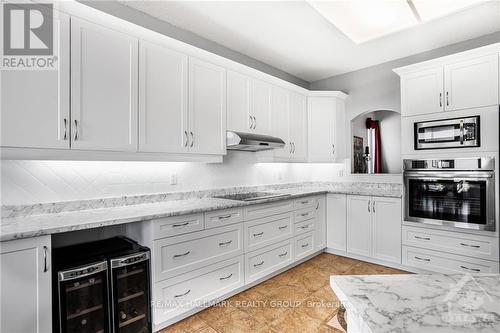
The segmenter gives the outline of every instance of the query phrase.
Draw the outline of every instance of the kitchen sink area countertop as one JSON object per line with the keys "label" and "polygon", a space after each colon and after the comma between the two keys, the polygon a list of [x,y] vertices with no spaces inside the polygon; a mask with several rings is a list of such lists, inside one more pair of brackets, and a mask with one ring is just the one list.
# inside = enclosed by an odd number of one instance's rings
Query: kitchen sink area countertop
{"label": "kitchen sink area countertop", "polygon": [[500,274],[461,274],[451,275],[429,274],[419,275],[354,275],[332,276],[329,283],[346,310],[347,325],[351,327],[353,332],[367,333],[416,332],[450,333],[461,332],[500,332]]}
{"label": "kitchen sink area countertop", "polygon": [[[17,206],[3,206],[0,230],[0,241],[4,241],[107,226],[135,222],[145,221],[153,219],[239,207],[326,193],[338,193],[381,196],[402,197],[402,185],[397,183],[319,183],[311,182],[307,183],[244,187],[236,187],[211,190],[156,194],[115,198],[75,201]],[[270,197],[249,201],[224,199],[215,197],[231,194],[243,194],[248,192],[269,192]]]}

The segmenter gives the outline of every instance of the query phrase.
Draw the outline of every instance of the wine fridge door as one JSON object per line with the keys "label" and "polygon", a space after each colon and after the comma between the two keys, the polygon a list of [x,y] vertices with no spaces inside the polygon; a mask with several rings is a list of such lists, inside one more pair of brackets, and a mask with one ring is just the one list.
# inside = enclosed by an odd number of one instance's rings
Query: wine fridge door
{"label": "wine fridge door", "polygon": [[111,276],[113,324],[113,332],[128,333],[152,333],[151,316],[150,287],[149,252],[140,252],[132,255],[110,259],[111,271]]}
{"label": "wine fridge door", "polygon": [[65,333],[79,332],[80,333],[109,333],[108,308],[108,275],[107,262],[103,261],[58,272],[59,320],[60,332]]}

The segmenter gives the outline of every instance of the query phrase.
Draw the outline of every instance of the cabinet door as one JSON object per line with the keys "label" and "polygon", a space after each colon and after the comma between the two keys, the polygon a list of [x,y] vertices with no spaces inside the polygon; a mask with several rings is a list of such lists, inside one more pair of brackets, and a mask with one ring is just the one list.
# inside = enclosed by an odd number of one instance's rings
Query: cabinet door
{"label": "cabinet door", "polygon": [[0,332],[25,333],[43,333],[52,332],[52,307],[50,253],[50,235],[40,237],[9,241],[0,243],[0,280],[1,304],[0,309],[1,313]]}
{"label": "cabinet door", "polygon": [[193,58],[189,58],[189,109],[190,139],[189,148],[191,152],[202,154],[225,154],[226,104],[226,74],[224,68]]}
{"label": "cabinet door", "polygon": [[326,213],[327,219],[326,227],[327,233],[327,247],[337,250],[346,251],[347,224],[346,195],[344,194],[328,194],[326,206],[327,214]]}
{"label": "cabinet door", "polygon": [[251,131],[251,125],[253,125],[253,121],[250,117],[250,104],[251,80],[249,77],[239,73],[231,71],[227,71],[227,128],[230,130],[245,132]]}
{"label": "cabinet door", "polygon": [[187,95],[188,83],[188,57],[181,53],[176,52],[161,46],[144,41],[140,41],[139,56],[140,63],[139,72],[139,150],[149,152],[160,152],[177,153],[187,151],[188,139]]}
{"label": "cabinet door", "polygon": [[50,13],[54,18],[54,54],[58,59],[55,70],[2,70],[0,77],[1,95],[1,145],[11,147],[46,148],[69,148],[69,80],[70,76],[69,66],[70,56],[69,51],[70,39],[69,16],[55,11]]}
{"label": "cabinet door", "polygon": [[271,130],[271,96],[272,86],[265,82],[258,80],[252,80],[251,95],[251,114],[254,118],[254,132],[261,134],[270,134]]}
{"label": "cabinet door", "polygon": [[289,137],[289,96],[288,92],[284,89],[277,87],[273,87],[272,92],[272,135],[281,138],[285,143],[285,147],[282,149],[278,149],[274,151],[275,156],[279,158],[284,158],[289,159],[291,152],[291,143]]}
{"label": "cabinet door", "polygon": [[402,215],[401,198],[373,197],[372,200],[373,222],[373,257],[382,260],[401,264],[401,235]]}
{"label": "cabinet door", "polygon": [[71,147],[75,149],[125,151],[137,151],[137,106],[138,84],[138,40],[125,34],[75,18],[71,18],[71,92],[72,138]]}
{"label": "cabinet door", "polygon": [[335,98],[327,97],[309,97],[308,102],[308,159],[312,162],[326,162],[334,160],[334,133],[335,131],[334,120],[336,109],[336,102]]}
{"label": "cabinet door", "polygon": [[291,156],[293,160],[300,161],[305,161],[307,157],[307,116],[306,97],[296,93],[290,93],[289,122],[290,141],[292,142],[292,152]]}
{"label": "cabinet door", "polygon": [[438,67],[436,68],[417,72],[405,75],[401,77],[401,93],[402,115],[407,116],[439,112],[444,111],[443,80],[443,67]]}
{"label": "cabinet door", "polygon": [[322,196],[317,198],[316,215],[315,238],[315,245],[316,249],[320,250],[326,247],[327,228],[326,221],[326,196]]}
{"label": "cabinet door", "polygon": [[347,195],[347,251],[351,253],[366,256],[371,256],[372,242],[372,232],[371,197],[361,196]]}
{"label": "cabinet door", "polygon": [[489,55],[444,66],[445,92],[445,110],[455,110],[476,107],[480,107],[499,104],[498,77],[498,54]]}

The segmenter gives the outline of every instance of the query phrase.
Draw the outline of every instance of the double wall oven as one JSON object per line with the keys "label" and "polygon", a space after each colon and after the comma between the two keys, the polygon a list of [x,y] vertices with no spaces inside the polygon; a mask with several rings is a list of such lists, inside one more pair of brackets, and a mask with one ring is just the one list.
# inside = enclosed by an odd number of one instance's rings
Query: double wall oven
{"label": "double wall oven", "polygon": [[438,225],[443,225],[460,228],[495,231],[495,201],[494,158],[482,157],[480,158],[433,159],[412,159],[404,160],[405,205],[405,221]]}

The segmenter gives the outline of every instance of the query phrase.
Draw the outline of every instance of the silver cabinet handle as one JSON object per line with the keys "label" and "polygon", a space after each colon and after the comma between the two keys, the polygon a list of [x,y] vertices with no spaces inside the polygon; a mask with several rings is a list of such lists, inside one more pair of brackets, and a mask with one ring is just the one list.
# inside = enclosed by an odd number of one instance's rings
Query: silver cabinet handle
{"label": "silver cabinet handle", "polygon": [[318,201],[316,206],[316,210],[320,209],[319,208],[319,201]]}
{"label": "silver cabinet handle", "polygon": [[439,106],[442,107],[442,92],[440,92],[439,95]]}
{"label": "silver cabinet handle", "polygon": [[464,243],[460,243],[460,245],[467,247],[476,248],[480,248],[480,245],[473,245]]}
{"label": "silver cabinet handle", "polygon": [[227,214],[229,215],[219,216],[218,217],[219,220],[226,219],[230,218],[232,215],[233,214]]}
{"label": "silver cabinet handle", "polygon": [[421,261],[429,262],[432,260],[428,258],[423,258],[416,256],[414,256],[414,258]]}
{"label": "silver cabinet handle", "polygon": [[422,240],[426,240],[427,241],[431,239],[430,237],[424,237],[418,236],[414,236],[414,238]]}
{"label": "silver cabinet handle", "polygon": [[293,148],[292,154],[293,153],[294,154],[296,150],[296,146],[294,142],[292,142]]}
{"label": "silver cabinet handle", "polygon": [[257,125],[257,121],[255,116],[253,116],[254,122],[254,129],[256,129]]}
{"label": "silver cabinet handle", "polygon": [[299,202],[302,204],[307,204],[310,202],[307,200]]}
{"label": "silver cabinet handle", "polygon": [[250,115],[249,114],[250,124],[250,129],[251,129],[255,128],[253,127],[254,125],[253,121],[253,117]]}
{"label": "silver cabinet handle", "polygon": [[288,251],[285,252],[278,255],[279,257],[283,257],[287,255],[288,253]]}
{"label": "silver cabinet handle", "polygon": [[254,237],[261,236],[265,233],[263,232],[259,232],[261,233],[254,233],[253,235]]}
{"label": "silver cabinet handle", "polygon": [[222,281],[223,280],[225,280],[231,278],[233,276],[232,272],[231,274],[225,277],[218,278]]}
{"label": "silver cabinet handle", "polygon": [[368,202],[368,212],[371,212],[370,207],[371,202],[369,200]]}
{"label": "silver cabinet handle", "polygon": [[335,155],[335,144],[332,144],[332,155]]}
{"label": "silver cabinet handle", "polygon": [[467,270],[476,272],[480,272],[481,270],[479,269],[471,268],[461,265],[460,266],[461,268]]}
{"label": "silver cabinet handle", "polygon": [[373,213],[377,212],[375,210],[376,203],[374,200],[372,203],[372,209]]}
{"label": "silver cabinet handle", "polygon": [[75,141],[78,140],[78,122],[75,118],[74,122],[75,126],[75,134],[74,139]]}
{"label": "silver cabinet handle", "polygon": [[310,246],[309,245],[309,243],[307,243],[300,246],[303,248]]}
{"label": "silver cabinet handle", "polygon": [[191,289],[190,289],[185,292],[185,293],[177,295],[174,295],[174,298],[177,298],[185,296],[190,293]]}
{"label": "silver cabinet handle", "polygon": [[190,131],[191,141],[190,147],[193,147],[194,143],[194,135],[192,131]]}
{"label": "silver cabinet handle", "polygon": [[192,252],[190,251],[188,251],[182,254],[178,254],[172,256],[175,258],[183,257],[188,255]]}
{"label": "silver cabinet handle", "polygon": [[447,90],[446,95],[446,105],[449,106],[449,93]]}
{"label": "silver cabinet handle", "polygon": [[64,131],[63,140],[67,140],[67,119],[65,118],[63,119],[64,127]]}
{"label": "silver cabinet handle", "polygon": [[278,229],[281,230],[288,228],[288,225],[283,225],[285,226],[279,226]]}
{"label": "silver cabinet handle", "polygon": [[292,142],[289,142],[290,149],[289,153],[292,154],[293,152],[293,146]]}
{"label": "silver cabinet handle", "polygon": [[189,146],[188,145],[188,140],[189,142],[188,136],[188,132],[186,129],[184,132],[185,138],[184,148],[185,147]]}
{"label": "silver cabinet handle", "polygon": [[172,224],[172,227],[181,227],[185,226],[189,224],[189,222],[185,222],[185,223],[176,224]]}
{"label": "silver cabinet handle", "polygon": [[48,248],[47,246],[43,246],[44,258],[44,267],[43,272],[47,272],[48,271],[47,254]]}
{"label": "silver cabinet handle", "polygon": [[306,225],[299,227],[304,230],[304,229],[308,229],[309,227],[309,225]]}
{"label": "silver cabinet handle", "polygon": [[259,262],[261,263],[255,264],[252,266],[257,267],[258,267],[264,264],[264,261]]}
{"label": "silver cabinet handle", "polygon": [[224,246],[228,245],[232,243],[232,240],[230,240],[225,242],[221,242],[220,241],[219,246]]}
{"label": "silver cabinet handle", "polygon": [[309,215],[309,212],[304,213],[300,214],[300,216],[305,217]]}

